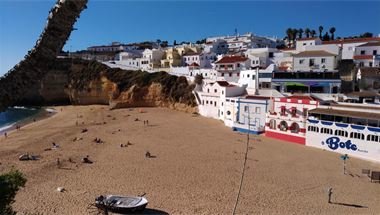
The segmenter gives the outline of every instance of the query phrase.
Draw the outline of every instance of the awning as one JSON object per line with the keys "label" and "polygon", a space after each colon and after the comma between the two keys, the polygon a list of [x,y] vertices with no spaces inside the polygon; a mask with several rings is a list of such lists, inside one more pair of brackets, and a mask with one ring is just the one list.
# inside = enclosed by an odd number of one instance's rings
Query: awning
{"label": "awning", "polygon": [[302,87],[306,87],[308,86],[304,84],[299,82],[286,82],[286,86],[288,87],[289,86],[297,86]]}

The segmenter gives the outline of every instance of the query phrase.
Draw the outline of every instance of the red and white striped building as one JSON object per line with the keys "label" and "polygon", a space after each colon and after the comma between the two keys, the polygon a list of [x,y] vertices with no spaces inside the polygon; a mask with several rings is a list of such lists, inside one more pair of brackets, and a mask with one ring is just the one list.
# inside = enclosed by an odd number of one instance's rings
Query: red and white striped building
{"label": "red and white striped building", "polygon": [[292,96],[284,98],[273,98],[273,109],[267,113],[266,121],[265,134],[266,136],[287,141],[305,145],[306,139],[306,125],[308,116],[308,110],[315,109],[319,105],[318,101],[309,96]]}

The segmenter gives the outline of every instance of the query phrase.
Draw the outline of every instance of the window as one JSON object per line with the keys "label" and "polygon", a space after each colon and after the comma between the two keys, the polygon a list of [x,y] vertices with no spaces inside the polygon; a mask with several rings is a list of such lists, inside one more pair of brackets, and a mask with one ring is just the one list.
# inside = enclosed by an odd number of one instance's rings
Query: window
{"label": "window", "polygon": [[214,93],[217,93],[217,89],[214,89]]}
{"label": "window", "polygon": [[224,90],[222,90],[222,95],[224,95]]}
{"label": "window", "polygon": [[281,116],[285,116],[286,114],[285,115],[286,111],[286,107],[285,106],[281,106]]}
{"label": "window", "polygon": [[291,110],[291,115],[292,117],[296,117],[297,113],[297,111],[296,107],[292,107]]}
{"label": "window", "polygon": [[287,131],[288,130],[288,126],[286,122],[285,121],[281,121],[279,127],[281,131]]}
{"label": "window", "polygon": [[326,59],[325,58],[321,58],[321,63],[326,63]]}
{"label": "window", "polygon": [[232,113],[229,111],[226,112],[228,116],[229,115]]}
{"label": "window", "polygon": [[214,106],[216,107],[217,106],[217,102],[215,100],[214,102]]}
{"label": "window", "polygon": [[248,106],[244,106],[244,112],[246,112],[247,113],[249,109],[249,107]]}
{"label": "window", "polygon": [[274,57],[274,53],[273,52],[269,52],[269,58],[273,58]]}
{"label": "window", "polygon": [[248,74],[247,77],[248,78],[251,76]]}
{"label": "window", "polygon": [[232,77],[232,73],[229,73],[229,77]]}
{"label": "window", "polygon": [[373,63],[371,62],[369,62],[369,67],[372,67],[373,65]]}
{"label": "window", "polygon": [[364,67],[364,62],[360,62],[359,65],[359,67]]}
{"label": "window", "polygon": [[206,100],[206,104],[208,104],[208,100]]}
{"label": "window", "polygon": [[260,107],[256,107],[255,110],[255,111],[258,115],[259,113],[260,115],[261,109]]}
{"label": "window", "polygon": [[204,105],[204,100],[202,100],[202,105]]}
{"label": "window", "polygon": [[304,63],[304,59],[300,59],[299,62],[299,64],[303,64]]}
{"label": "window", "polygon": [[376,135],[367,135],[367,141],[378,142],[379,142],[380,137]]}
{"label": "window", "polygon": [[224,77],[224,73],[221,73],[221,76]]}
{"label": "window", "polygon": [[307,108],[303,108],[303,117],[307,118],[305,117],[307,117],[308,109]]}
{"label": "window", "polygon": [[303,46],[306,46],[306,43],[303,43]]}
{"label": "window", "polygon": [[309,66],[314,66],[315,64],[315,60],[313,59],[309,59]]}
{"label": "window", "polygon": [[359,139],[365,140],[364,139],[364,134],[355,132],[351,132],[350,134],[350,138]]}
{"label": "window", "polygon": [[361,55],[365,55],[365,50],[363,50],[361,51],[360,52]]}
{"label": "window", "polygon": [[332,129],[326,128],[321,128],[321,133],[329,134],[333,134],[333,133]]}
{"label": "window", "polygon": [[373,50],[373,55],[377,55],[377,50]]}
{"label": "window", "polygon": [[292,125],[290,127],[291,133],[299,133],[300,128],[298,124],[296,123],[292,123]]}
{"label": "window", "polygon": [[209,87],[207,90],[208,94],[210,91]]}
{"label": "window", "polygon": [[338,136],[347,137],[348,136],[348,132],[343,130],[335,130],[335,135]]}
{"label": "window", "polygon": [[223,106],[223,102],[222,101],[221,106]]}
{"label": "window", "polygon": [[237,73],[238,78],[240,75],[240,73]]}
{"label": "window", "polygon": [[271,119],[269,123],[269,125],[270,129],[274,129],[275,131],[276,127],[276,120],[272,119]]}
{"label": "window", "polygon": [[353,47],[348,47],[348,50],[351,51],[353,50]]}

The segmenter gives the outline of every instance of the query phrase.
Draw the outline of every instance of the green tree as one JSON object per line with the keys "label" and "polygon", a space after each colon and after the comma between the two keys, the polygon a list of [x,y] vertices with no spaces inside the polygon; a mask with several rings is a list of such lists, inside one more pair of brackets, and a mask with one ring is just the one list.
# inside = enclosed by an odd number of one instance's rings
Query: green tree
{"label": "green tree", "polygon": [[307,28],[305,30],[305,34],[308,39],[310,36],[311,31],[309,30],[311,29]]}
{"label": "green tree", "polygon": [[161,43],[161,47],[162,47],[165,48],[163,47],[168,47],[168,41],[162,41]]}
{"label": "green tree", "polygon": [[319,35],[320,39],[322,39],[323,27],[324,26],[319,26]]}
{"label": "green tree", "polygon": [[204,79],[202,75],[198,74],[195,76],[194,82],[199,85],[201,85],[203,81],[203,79]]}
{"label": "green tree", "polygon": [[330,40],[330,36],[329,36],[328,32],[325,32],[325,33],[322,39],[324,41],[329,41]]}
{"label": "green tree", "polygon": [[156,42],[159,47],[161,44],[161,40],[159,39],[157,39]]}
{"label": "green tree", "polygon": [[373,34],[369,32],[366,32],[362,34],[361,33],[360,37],[365,38],[369,37],[373,37]]}
{"label": "green tree", "polygon": [[290,47],[291,43],[290,41],[292,40],[293,32],[294,31],[290,28],[289,27],[286,31],[286,33],[288,40],[288,47]]}
{"label": "green tree", "polygon": [[301,39],[303,35],[304,30],[301,28],[299,29],[298,30],[298,38]]}
{"label": "green tree", "polygon": [[173,45],[176,46],[177,44],[176,40],[174,40]]}
{"label": "green tree", "polygon": [[316,31],[315,30],[311,30],[310,35],[311,33],[311,37],[315,37],[316,33]]}
{"label": "green tree", "polygon": [[11,206],[14,201],[16,194],[20,187],[24,187],[26,180],[23,174],[20,172],[16,170],[12,170],[6,174],[0,175],[0,214],[14,215],[17,213],[13,211],[13,210]]}
{"label": "green tree", "polygon": [[298,30],[296,29],[292,29],[292,36],[293,44],[295,44],[295,41],[297,36]]}
{"label": "green tree", "polygon": [[334,34],[336,30],[336,28],[335,27],[331,27],[329,31],[331,35],[331,40],[334,40]]}

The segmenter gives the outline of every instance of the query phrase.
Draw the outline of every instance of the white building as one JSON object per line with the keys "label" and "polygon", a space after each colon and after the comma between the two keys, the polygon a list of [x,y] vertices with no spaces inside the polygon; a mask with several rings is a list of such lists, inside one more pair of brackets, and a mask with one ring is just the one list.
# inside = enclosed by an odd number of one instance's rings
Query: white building
{"label": "white building", "polygon": [[314,46],[321,45],[322,43],[321,39],[318,37],[314,37],[312,38],[300,38],[296,40],[296,50],[299,52],[306,51],[306,47],[310,46]]}
{"label": "white building", "polygon": [[336,70],[337,66],[337,61],[338,59],[336,54],[331,53],[324,51],[304,51],[293,55],[293,71],[329,71]]}
{"label": "white building", "polygon": [[380,162],[380,109],[377,105],[363,104],[340,103],[336,104],[331,104],[328,106],[319,106],[315,109],[309,111],[309,117],[307,122],[306,145],[342,154],[347,154],[354,157]]}
{"label": "white building", "polygon": [[223,107],[225,104],[226,97],[233,97],[241,95],[245,93],[245,89],[246,88],[231,84],[226,81],[218,81],[214,82],[205,82],[202,86],[200,90],[194,90],[195,97],[198,104],[199,113],[203,116],[218,119],[224,117],[225,113]]}
{"label": "white building", "polygon": [[221,39],[218,39],[214,41],[209,41],[205,43],[203,47],[203,51],[206,53],[215,53],[216,55],[225,54],[228,52],[228,46],[226,41]]}
{"label": "white building", "polygon": [[358,67],[379,67],[380,55],[380,41],[378,42],[370,42],[360,45],[355,48],[355,53],[353,57],[354,61]]}
{"label": "white building", "polygon": [[338,45],[341,49],[342,56],[341,57],[342,60],[349,59],[353,59],[353,57],[355,54],[355,48],[360,45],[362,45],[369,42],[378,42],[380,41],[380,37],[374,37],[372,38],[360,38],[346,39],[342,39],[330,41],[323,41],[322,44],[325,45],[333,44]]}
{"label": "white building", "polygon": [[250,60],[247,58],[243,56],[225,56],[215,62],[215,68],[218,72],[217,75],[220,80],[225,80],[231,82],[238,82],[238,81],[240,77],[240,72],[241,70],[245,70],[250,68]]}
{"label": "white building", "polygon": [[265,68],[271,64],[275,62],[273,60],[274,58],[274,54],[278,52],[279,51],[275,48],[257,48],[253,49],[248,49],[245,53],[246,57],[248,57],[251,61],[251,67],[255,68],[256,67]]}
{"label": "white building", "polygon": [[185,66],[189,66],[203,68],[212,68],[212,64],[215,60],[216,58],[216,54],[214,53],[188,53],[182,56],[183,65]]}
{"label": "white building", "polygon": [[159,68],[161,64],[161,60],[163,57],[165,52],[161,49],[145,49],[142,54],[143,56],[142,62],[142,67],[145,69],[152,69]]}

